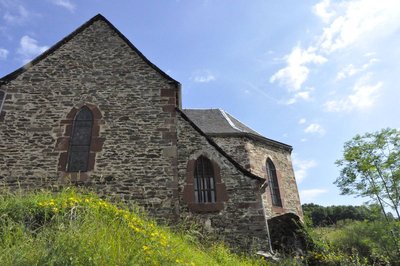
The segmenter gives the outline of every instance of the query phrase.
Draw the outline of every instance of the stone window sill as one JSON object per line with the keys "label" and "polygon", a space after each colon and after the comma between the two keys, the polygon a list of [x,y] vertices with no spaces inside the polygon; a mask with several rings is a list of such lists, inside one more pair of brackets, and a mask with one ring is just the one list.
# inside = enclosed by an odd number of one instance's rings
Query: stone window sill
{"label": "stone window sill", "polygon": [[285,212],[284,208],[279,206],[272,206],[272,211],[276,213],[279,213],[280,214]]}

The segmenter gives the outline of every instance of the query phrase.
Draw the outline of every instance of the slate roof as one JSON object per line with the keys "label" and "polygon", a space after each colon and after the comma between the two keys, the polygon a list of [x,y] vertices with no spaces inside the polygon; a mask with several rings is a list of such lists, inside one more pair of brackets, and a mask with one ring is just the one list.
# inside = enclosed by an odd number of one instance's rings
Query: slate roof
{"label": "slate roof", "polygon": [[220,109],[184,109],[183,111],[203,132],[209,136],[245,136],[252,139],[266,143],[270,145],[274,145],[285,149],[291,151],[292,147],[291,146],[265,137],[260,134],[254,130],[250,128],[226,112]]}
{"label": "slate roof", "polygon": [[230,156],[219,146],[214,142],[210,136],[209,136],[203,131],[201,129],[198,125],[196,125],[186,113],[187,109],[186,111],[184,111],[178,108],[176,108],[177,113],[185,120],[201,135],[206,139],[208,143],[212,146],[222,155],[229,161],[241,172],[245,175],[253,179],[259,180],[260,181],[265,182],[265,179],[258,176],[252,173],[248,170],[246,169],[242,166]]}

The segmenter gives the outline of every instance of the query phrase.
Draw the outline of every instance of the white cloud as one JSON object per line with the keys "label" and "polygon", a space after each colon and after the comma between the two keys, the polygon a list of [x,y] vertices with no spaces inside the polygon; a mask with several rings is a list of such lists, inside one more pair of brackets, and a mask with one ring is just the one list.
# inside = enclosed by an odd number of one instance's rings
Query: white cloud
{"label": "white cloud", "polygon": [[[297,45],[293,47],[291,52],[284,57],[286,65],[274,73],[270,78],[271,83],[278,82],[282,86],[286,87],[292,95],[286,104],[292,104],[301,99],[306,100],[310,98],[310,94],[306,92],[299,94],[295,94],[302,90],[302,86],[308,79],[313,67],[327,62],[334,52],[358,45],[362,47],[377,40],[382,40],[384,36],[389,36],[395,34],[399,31],[400,27],[399,19],[400,15],[400,1],[396,0],[383,0],[379,1],[373,0],[333,1],[326,0],[322,0],[312,7],[315,15],[322,19],[325,24],[320,33],[316,35],[306,48],[301,48]],[[353,76],[367,69],[377,59],[371,59],[369,62],[361,66],[356,66],[353,64],[349,64],[336,76],[338,80]]]}
{"label": "white cloud", "polygon": [[329,191],[325,189],[321,189],[320,188],[316,189],[312,189],[300,190],[299,195],[300,193],[301,202],[304,203],[313,201],[314,199],[320,195],[328,192]]}
{"label": "white cloud", "polygon": [[197,70],[199,71],[195,71],[195,72],[191,78],[194,82],[201,83],[207,83],[216,80],[216,77],[210,72],[212,71],[206,70]]}
{"label": "white cloud", "polygon": [[293,158],[292,160],[295,173],[296,181],[299,183],[303,181],[304,179],[308,174],[308,170],[317,166],[317,163],[313,160],[303,160],[298,158],[297,154],[293,154],[292,157]]}
{"label": "white cloud", "polygon": [[377,97],[378,91],[383,87],[383,82],[378,82],[375,84],[367,84],[368,78],[364,77],[357,81],[353,88],[353,93],[344,98],[336,100],[332,100],[328,101],[324,104],[326,110],[330,112],[352,111],[354,109],[363,110],[361,109],[366,109],[373,106]]}
{"label": "white cloud", "polygon": [[316,133],[322,135],[324,135],[326,132],[324,128],[320,125],[316,123],[313,123],[311,124],[307,127],[304,129],[305,134],[306,133]]}
{"label": "white cloud", "polygon": [[297,122],[300,124],[302,124],[306,123],[306,118],[302,118]]}
{"label": "white cloud", "polygon": [[7,57],[9,53],[9,51],[3,48],[0,48],[0,60],[5,60]]}
{"label": "white cloud", "polygon": [[21,55],[23,63],[26,63],[36,56],[42,53],[48,49],[48,46],[39,46],[37,40],[34,39],[26,35],[21,38],[19,48],[17,49],[17,53]]}
{"label": "white cloud", "polygon": [[294,92],[293,96],[285,102],[285,104],[290,105],[295,103],[299,100],[309,101],[313,98],[311,98],[311,92],[315,89],[313,88],[307,88],[305,89],[300,91]]}
{"label": "white cloud", "polygon": [[319,38],[318,47],[325,52],[329,53],[339,49],[345,48],[359,40],[363,37],[370,37],[374,34],[381,34],[382,31],[392,31],[399,28],[398,17],[400,17],[400,2],[397,0],[384,0],[380,1],[372,0],[365,0],[343,1],[332,3],[324,0],[316,5],[321,5],[326,4],[323,9],[329,14],[335,14],[332,23],[323,29],[323,32]]}
{"label": "white cloud", "polygon": [[352,64],[350,64],[345,67],[338,73],[336,78],[337,80],[341,80],[347,77],[351,77],[352,76],[361,70],[359,69],[358,69]]}
{"label": "white cloud", "polygon": [[335,11],[329,10],[328,12],[328,10],[330,6],[330,0],[323,0],[315,5],[314,7],[313,5],[313,12],[325,22],[325,23],[329,22],[331,18],[335,15]]}
{"label": "white cloud", "polygon": [[375,58],[372,58],[366,63],[359,67],[356,67],[352,64],[350,64],[345,67],[338,73],[336,78],[337,80],[341,80],[347,78],[364,71],[370,67],[370,66],[376,62],[380,61],[379,60]]}
{"label": "white cloud", "polygon": [[9,10],[4,13],[3,18],[8,24],[20,24],[26,21],[27,21],[31,14],[30,13],[24,6],[20,5],[17,6],[13,8],[14,7],[4,4],[2,5],[10,7],[9,8]]}
{"label": "white cloud", "polygon": [[70,11],[70,12],[74,12],[76,8],[76,5],[72,2],[69,0],[50,0],[52,3],[56,5],[64,8]]}
{"label": "white cloud", "polygon": [[279,70],[274,74],[270,78],[270,82],[273,83],[277,81],[281,85],[285,86],[291,91],[299,91],[303,83],[307,80],[309,73],[309,68],[305,65],[310,63],[319,64],[323,64],[328,60],[324,57],[315,53],[315,49],[313,48],[303,49],[297,46],[292,49],[292,52],[284,57],[287,64],[287,66]]}

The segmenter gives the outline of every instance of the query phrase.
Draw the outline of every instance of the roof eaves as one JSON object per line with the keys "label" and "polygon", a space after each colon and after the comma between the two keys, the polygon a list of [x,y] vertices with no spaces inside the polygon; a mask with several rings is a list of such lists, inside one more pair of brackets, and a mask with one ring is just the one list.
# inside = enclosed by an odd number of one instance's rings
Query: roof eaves
{"label": "roof eaves", "polygon": [[113,25],[101,14],[98,14],[95,16],[68,35],[31,61],[25,65],[1,78],[0,81],[0,85],[5,84],[13,80],[32,66],[44,59],[70,40],[75,36],[91,25],[96,21],[101,20],[108,24],[118,35],[122,39],[126,42],[129,47],[133,50],[150,66],[165,78],[175,84],[179,89],[180,83],[175,80],[147,59],[127,38]]}
{"label": "roof eaves", "polygon": [[222,155],[229,161],[241,172],[245,175],[253,179],[259,180],[264,182],[266,180],[252,173],[244,168],[235,160],[230,156],[218,145],[205,133],[179,108],[176,108],[176,111],[180,114],[182,118],[188,122],[198,133],[204,137],[210,145],[211,145]]}

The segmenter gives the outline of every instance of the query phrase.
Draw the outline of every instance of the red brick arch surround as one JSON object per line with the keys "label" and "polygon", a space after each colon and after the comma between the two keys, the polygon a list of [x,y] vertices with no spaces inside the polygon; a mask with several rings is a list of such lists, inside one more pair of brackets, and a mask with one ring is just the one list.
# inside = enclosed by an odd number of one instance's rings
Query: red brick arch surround
{"label": "red brick arch surround", "polygon": [[187,172],[186,181],[183,190],[183,201],[188,204],[189,211],[198,212],[215,212],[223,210],[224,204],[228,199],[226,187],[224,183],[222,183],[219,165],[215,161],[211,160],[212,165],[214,173],[216,192],[216,202],[200,203],[195,201],[194,181],[194,177],[196,162],[197,161],[193,159],[188,161],[187,166]]}
{"label": "red brick arch surround", "polygon": [[[101,112],[98,107],[92,104],[86,103],[81,105],[76,108],[74,107],[67,115],[65,119],[61,120],[60,126],[64,128],[63,135],[58,138],[56,144],[55,150],[60,152],[58,166],[58,171],[62,179],[71,178],[71,181],[85,181],[89,178],[89,173],[94,170],[95,164],[96,153],[101,151],[104,143],[105,139],[100,137],[100,127],[104,122]],[[73,126],[74,119],[78,111],[85,106],[92,112],[93,116],[93,122],[91,140],[89,157],[88,162],[88,168],[87,172],[76,173],[72,172],[67,172],[68,153],[70,138],[72,134]]]}

